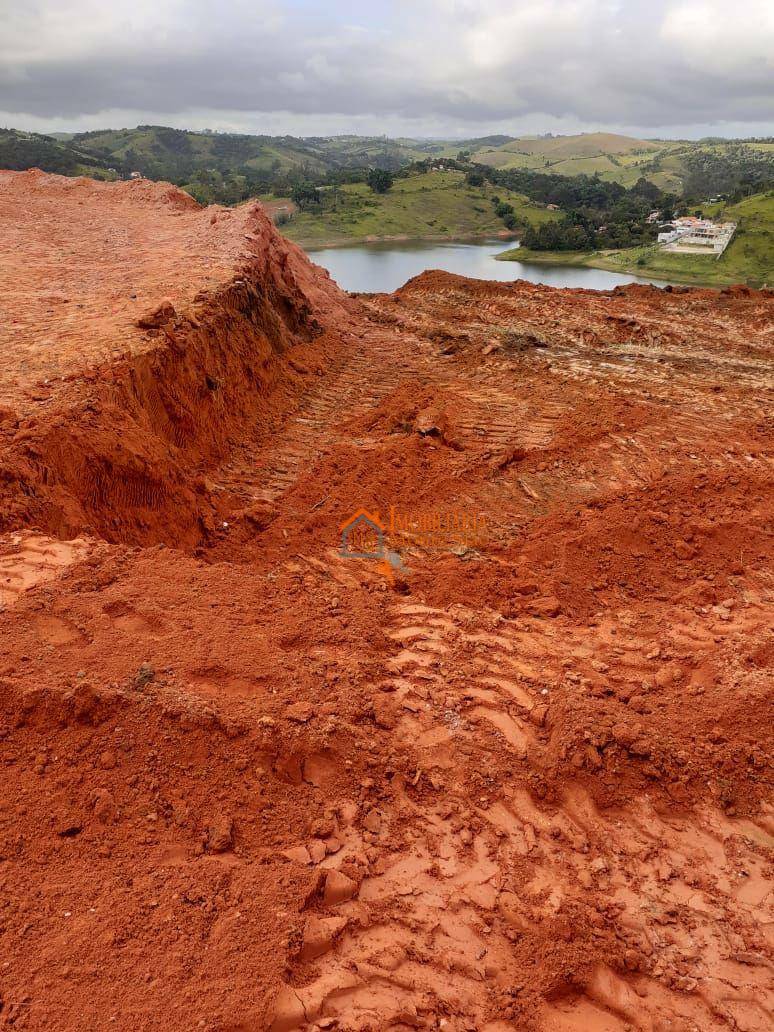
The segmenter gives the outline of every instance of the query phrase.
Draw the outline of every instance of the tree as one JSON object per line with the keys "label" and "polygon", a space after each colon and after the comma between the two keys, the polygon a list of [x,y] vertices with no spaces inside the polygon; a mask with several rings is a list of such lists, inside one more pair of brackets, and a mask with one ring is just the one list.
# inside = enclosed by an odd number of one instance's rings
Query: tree
{"label": "tree", "polygon": [[466,183],[472,187],[479,187],[483,186],[484,178],[480,172],[474,171],[470,171],[466,177]]}
{"label": "tree", "polygon": [[319,206],[320,202],[320,197],[319,192],[313,184],[305,181],[295,184],[291,194],[292,199],[301,210],[305,210],[311,207]]}
{"label": "tree", "polygon": [[658,202],[662,195],[662,191],[654,184],[643,177],[640,177],[631,189],[631,193],[643,197],[654,204]]}
{"label": "tree", "polygon": [[388,171],[381,169],[374,168],[369,170],[367,178],[368,185],[373,192],[382,194],[387,192],[393,186],[393,175]]}

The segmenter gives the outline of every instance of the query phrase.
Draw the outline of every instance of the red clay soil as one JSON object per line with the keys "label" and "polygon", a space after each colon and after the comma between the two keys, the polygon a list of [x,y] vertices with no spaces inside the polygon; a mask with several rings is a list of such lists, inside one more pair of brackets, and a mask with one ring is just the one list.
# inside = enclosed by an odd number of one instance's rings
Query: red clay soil
{"label": "red clay soil", "polygon": [[[476,282],[429,272],[390,296],[350,299],[273,228],[259,206],[202,209],[172,186],[103,183],[0,172],[0,302],[3,306],[0,453],[0,1027],[39,1030],[410,1030],[565,1032],[770,1030],[774,1008],[772,921],[772,526],[774,297],[770,292],[632,288],[604,293]],[[342,556],[342,525],[361,508],[386,527],[380,559]]]}

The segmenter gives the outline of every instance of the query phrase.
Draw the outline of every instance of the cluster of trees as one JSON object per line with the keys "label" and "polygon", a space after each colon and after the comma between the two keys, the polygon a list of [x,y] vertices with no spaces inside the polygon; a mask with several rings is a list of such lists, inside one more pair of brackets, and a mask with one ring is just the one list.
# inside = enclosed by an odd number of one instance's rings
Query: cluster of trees
{"label": "cluster of trees", "polygon": [[[581,200],[565,208],[563,218],[527,229],[521,239],[524,246],[537,250],[558,250],[577,251],[631,247],[654,242],[658,233],[658,224],[646,221],[651,211],[658,210],[665,222],[682,209],[674,195],[665,193],[645,179],[640,179],[632,188],[626,189],[616,184],[602,184],[602,190],[587,189],[587,183],[573,183],[571,188]],[[589,177],[574,177],[585,180]]]}
{"label": "cluster of trees", "polygon": [[244,166],[231,172],[214,168],[198,171],[180,184],[201,203],[232,205],[263,194],[273,194],[277,196],[290,196],[300,209],[321,211],[335,206],[339,196],[338,188],[346,184],[366,182],[375,193],[384,193],[392,187],[395,177],[390,171],[359,167],[315,173],[304,167],[279,170],[258,170]]}
{"label": "cluster of trees", "polygon": [[217,169],[198,170],[187,183],[182,184],[187,192],[203,205],[219,204],[228,206],[238,204],[263,193],[269,192],[269,186],[265,178],[255,173],[224,173]]}
{"label": "cluster of trees", "polygon": [[351,170],[346,174],[330,173],[316,181],[308,179],[299,179],[292,182],[288,191],[294,203],[303,211],[337,211],[340,198],[339,187],[345,183],[366,181],[373,193],[384,194],[392,187],[394,180],[393,174],[385,169],[372,168],[365,170]]}
{"label": "cluster of trees", "polygon": [[544,223],[537,227],[528,227],[521,238],[522,246],[541,251],[583,251],[595,249],[596,245],[596,235],[585,225],[574,223],[568,216],[562,220]]}
{"label": "cluster of trees", "polygon": [[[539,250],[584,250],[635,246],[655,239],[659,227],[646,221],[650,212],[657,209],[665,219],[671,217],[678,205],[678,198],[662,191],[643,177],[629,190],[620,184],[603,180],[596,176],[581,175],[570,177],[539,171],[520,169],[500,170],[477,164],[468,173],[466,178],[469,185],[478,186],[486,181],[525,195],[535,202],[553,205],[562,210],[564,217],[535,227],[527,227],[522,237],[523,245]],[[515,229],[520,223],[511,206],[494,197],[495,211],[509,229]]]}
{"label": "cluster of trees", "polygon": [[522,222],[516,214],[514,207],[509,202],[503,201],[499,196],[495,195],[490,199],[496,215],[502,220],[505,227],[510,230],[516,229]]}
{"label": "cluster of trees", "polygon": [[321,208],[321,192],[312,182],[306,181],[300,181],[294,185],[291,191],[291,198],[300,210],[313,210]]}
{"label": "cluster of trees", "polygon": [[774,152],[757,150],[738,142],[718,149],[688,151],[682,159],[687,172],[684,178],[684,195],[690,202],[705,200],[710,196],[721,195],[727,199],[734,201],[769,188],[774,181]]}
{"label": "cluster of trees", "polygon": [[610,206],[626,194],[626,188],[617,183],[603,180],[596,176],[583,175],[569,176],[526,169],[491,169],[486,166],[477,166],[492,183],[526,195],[531,200],[546,204],[554,204],[565,210],[576,208],[602,209]]}

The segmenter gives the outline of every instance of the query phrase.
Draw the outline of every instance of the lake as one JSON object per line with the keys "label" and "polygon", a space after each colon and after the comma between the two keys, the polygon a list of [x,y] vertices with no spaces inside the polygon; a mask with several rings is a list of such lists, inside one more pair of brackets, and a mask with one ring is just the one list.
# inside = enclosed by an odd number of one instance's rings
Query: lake
{"label": "lake", "polygon": [[474,243],[388,242],[351,245],[308,251],[311,260],[327,269],[343,289],[355,292],[393,292],[411,278],[428,269],[444,270],[468,277],[506,282],[518,279],[560,287],[579,287],[602,290],[631,282],[665,284],[659,281],[584,267],[548,266],[523,262],[497,262],[493,256],[518,244],[512,241],[497,240]]}

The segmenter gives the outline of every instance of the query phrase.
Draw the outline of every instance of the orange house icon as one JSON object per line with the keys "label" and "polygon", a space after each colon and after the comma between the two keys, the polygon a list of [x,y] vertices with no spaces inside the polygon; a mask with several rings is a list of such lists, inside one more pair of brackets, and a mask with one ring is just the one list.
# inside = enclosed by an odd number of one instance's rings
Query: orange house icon
{"label": "orange house icon", "polygon": [[385,527],[380,518],[380,514],[361,508],[354,513],[350,518],[340,525],[341,539],[340,554],[345,557],[356,558],[384,559],[385,554]]}

